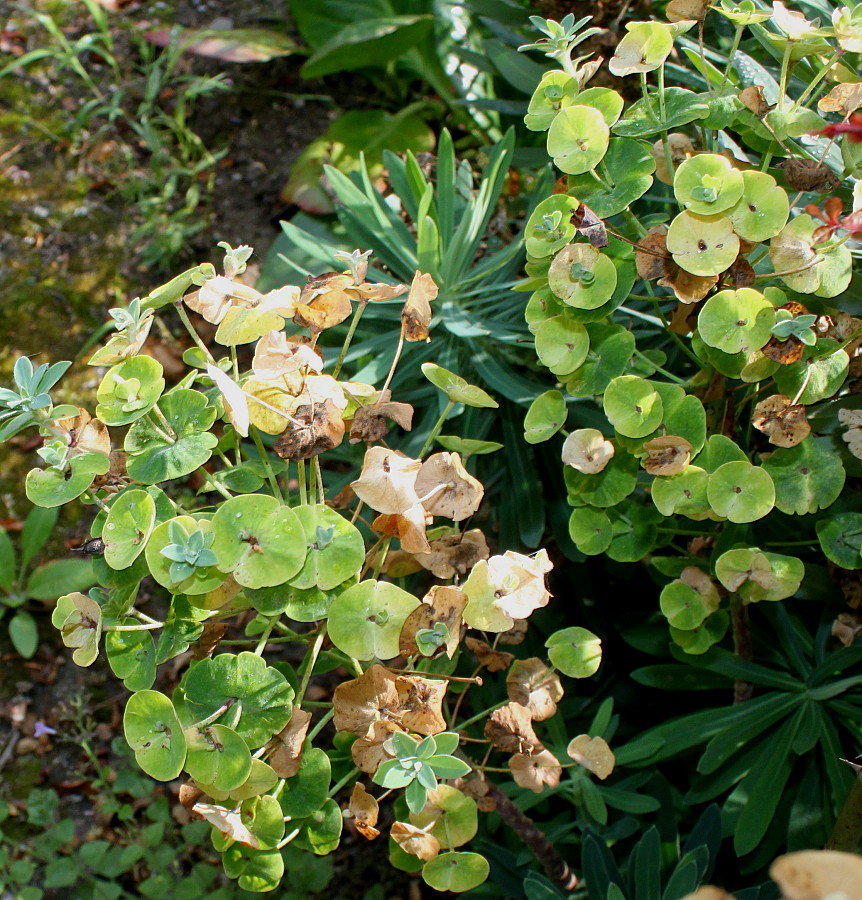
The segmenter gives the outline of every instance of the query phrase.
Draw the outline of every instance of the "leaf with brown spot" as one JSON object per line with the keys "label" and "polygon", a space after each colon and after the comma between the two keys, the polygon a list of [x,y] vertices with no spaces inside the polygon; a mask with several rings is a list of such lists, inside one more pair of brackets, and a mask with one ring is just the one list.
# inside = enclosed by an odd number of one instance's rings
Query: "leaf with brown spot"
{"label": "leaf with brown spot", "polygon": [[543,747],[533,729],[530,711],[519,703],[509,702],[491,713],[485,725],[484,735],[497,748],[508,753],[519,753],[528,752]]}
{"label": "leaf with brown spot", "polygon": [[834,87],[823,97],[818,102],[818,106],[821,111],[838,113],[843,116],[847,116],[854,112],[862,106],[862,83],[840,83]]}
{"label": "leaf with brown spot", "polygon": [[600,737],[591,737],[583,733],[571,740],[567,748],[567,753],[569,757],[595,775],[601,780],[605,780],[613,771],[615,764],[615,757],[606,741]]}
{"label": "leaf with brown spot", "polygon": [[757,403],[753,411],[752,426],[767,435],[770,442],[776,446],[788,448],[798,445],[810,434],[811,428],[807,419],[805,407],[800,404],[793,405],[790,398],[782,394],[775,394]]}
{"label": "leaf with brown spot", "polygon": [[412,427],[412,418],[414,410],[411,404],[391,401],[387,402],[359,406],[354,415],[350,430],[350,443],[364,442],[373,443],[382,440],[389,432],[388,420],[393,421],[406,431],[410,431]]}
{"label": "leaf with brown spot", "polygon": [[819,193],[826,193],[839,186],[841,182],[840,178],[825,164],[809,159],[790,158],[775,163],[775,167],[783,170],[785,179],[790,187],[798,191],[813,191]]}
{"label": "leaf with brown spot", "polygon": [[694,304],[704,299],[718,281],[718,275],[700,276],[687,272],[675,263],[672,258],[664,261],[662,277],[658,279],[657,284],[671,289],[679,302],[688,305]]}
{"label": "leaf with brown spot", "polygon": [[422,504],[430,515],[441,516],[456,521],[460,521],[474,514],[478,508],[484,495],[484,487],[476,478],[466,471],[460,456],[457,452],[442,451],[431,455],[422,465],[415,482],[415,489]]}
{"label": "leaf with brown spot", "polygon": [[703,570],[696,566],[687,566],[682,571],[678,580],[695,590],[700,596],[709,610],[713,612],[720,606],[721,596],[719,589],[710,577]]}
{"label": "leaf with brown spot", "polygon": [[635,254],[636,269],[639,276],[645,280],[651,281],[662,277],[665,271],[665,262],[671,259],[666,248],[667,225],[656,225],[649,229],[646,235],[638,242]]}
{"label": "leaf with brown spot", "polygon": [[684,470],[689,464],[693,447],[690,442],[681,437],[672,435],[664,435],[645,442],[643,446],[648,455],[644,461],[644,467],[648,473],[657,476],[670,476],[678,474]]}
{"label": "leaf with brown spot", "polygon": [[349,811],[352,815],[354,823],[359,833],[368,840],[372,840],[379,836],[380,832],[374,827],[377,823],[379,814],[379,806],[377,800],[369,794],[361,783],[357,782],[354,786],[349,803]]}
{"label": "leaf with brown spot", "polygon": [[310,713],[294,705],[289,723],[277,734],[272,737],[267,746],[269,764],[280,778],[287,778],[296,775],[299,770],[302,757],[304,741],[312,718]]}
{"label": "leaf with brown spot", "polygon": [[512,756],[509,761],[509,767],[516,783],[520,786],[531,790],[537,793],[541,793],[546,785],[551,788],[558,786],[562,775],[562,770],[556,757],[548,749],[543,749],[539,752],[529,755],[519,753]]}
{"label": "leaf with brown spot", "polygon": [[390,834],[395,843],[405,852],[418,858],[424,862],[429,861],[437,857],[440,851],[440,845],[437,839],[431,834],[408,823],[395,822],[390,830]]}
{"label": "leaf with brown spot", "polygon": [[434,585],[426,595],[420,605],[406,619],[399,638],[399,652],[401,656],[408,656],[420,653],[414,636],[421,629],[429,629],[440,623],[445,625],[449,633],[449,639],[446,644],[446,655],[451,659],[454,655],[460,640],[461,618],[466,601],[466,597],[461,589],[454,586]]}
{"label": "leaf with brown spot", "polygon": [[432,312],[430,304],[438,295],[438,287],[430,274],[422,273],[417,271],[414,276],[407,299],[401,313],[402,327],[405,340],[409,342],[430,341],[430,334],[429,329],[432,317]]}
{"label": "leaf with brown spot", "polygon": [[486,667],[489,672],[503,671],[509,667],[515,658],[513,654],[496,650],[484,641],[471,637],[467,637],[465,642],[467,649],[475,655],[480,665]]}
{"label": "leaf with brown spot", "polygon": [[564,692],[558,675],[539,658],[532,658],[525,660],[517,660],[507,674],[506,683],[509,700],[526,707],[535,721],[543,721],[553,716],[557,710],[557,703],[563,696]]}
{"label": "leaf with brown spot", "polygon": [[598,249],[607,247],[609,243],[607,229],[603,220],[598,217],[587,205],[581,202],[571,215],[571,221],[578,233],[585,237],[592,246]]}
{"label": "leaf with brown spot", "polygon": [[296,422],[288,422],[287,427],[274,441],[273,448],[276,454],[283,459],[294,460],[303,460],[311,458],[337,446],[342,442],[345,431],[345,424],[340,411],[329,398],[325,402],[302,405],[297,408],[293,416]]}
{"label": "leaf with brown spot", "polygon": [[478,561],[489,559],[490,551],[484,533],[479,529],[472,529],[466,532],[445,536],[431,541],[429,552],[417,554],[415,558],[418,564],[431,572],[437,577],[443,579],[450,579],[458,576],[463,577]]}

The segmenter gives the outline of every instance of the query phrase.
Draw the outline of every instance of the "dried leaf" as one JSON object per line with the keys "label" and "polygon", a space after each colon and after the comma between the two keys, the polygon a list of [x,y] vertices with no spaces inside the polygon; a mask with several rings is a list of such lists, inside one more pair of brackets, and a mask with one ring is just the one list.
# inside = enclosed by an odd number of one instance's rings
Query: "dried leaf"
{"label": "dried leaf", "polygon": [[375,722],[386,720],[395,722],[400,720],[400,704],[395,675],[382,665],[376,664],[365,671],[362,676],[342,683],[336,687],[333,698],[334,726],[337,731],[348,731],[362,738],[368,737]]}
{"label": "dried leaf", "polygon": [[664,435],[646,442],[643,446],[648,455],[644,462],[644,467],[649,474],[660,476],[669,476],[678,474],[684,470],[689,464],[693,447],[690,442],[681,437],[670,435]]}
{"label": "dried leaf", "polygon": [[211,324],[220,324],[229,310],[233,308],[252,308],[256,306],[263,295],[253,288],[223,276],[217,276],[206,281],[199,290],[186,294],[182,301],[191,309],[198,313]]}
{"label": "dried leaf", "polygon": [[471,529],[470,531],[442,537],[431,541],[429,552],[416,554],[415,558],[418,563],[437,577],[443,579],[450,579],[458,576],[463,577],[478,561],[489,559],[490,551],[484,533],[479,529]]}
{"label": "dried leaf", "polygon": [[770,443],[780,447],[791,448],[802,442],[812,431],[807,419],[805,407],[800,404],[793,405],[790,398],[782,394],[775,394],[757,403],[754,409],[752,423],[754,427],[768,436]]}
{"label": "dried leaf", "polygon": [[562,450],[562,460],[564,464],[568,465],[585,474],[596,474],[603,471],[614,455],[615,450],[613,444],[605,439],[601,432],[592,428],[583,428],[571,432],[565,440]]}
{"label": "dried leaf", "polygon": [[273,442],[273,449],[282,459],[295,460],[302,460],[311,458],[337,446],[342,442],[345,431],[345,424],[340,411],[329,398],[322,403],[313,403],[313,416],[311,405],[298,406],[293,416],[297,423],[289,422],[283,433]]}
{"label": "dried leaf", "polygon": [[670,22],[688,21],[690,20],[701,21],[705,18],[710,5],[709,0],[671,0],[666,9],[666,16]]}
{"label": "dried leaf", "polygon": [[821,111],[838,113],[843,116],[848,116],[862,106],[862,83],[841,83],[832,88],[827,94],[818,101],[818,106]]}
{"label": "dried leaf", "polygon": [[783,342],[773,335],[761,351],[764,355],[770,359],[783,365],[791,365],[800,360],[804,354],[805,344],[794,335],[790,335]]}
{"label": "dried leaf", "polygon": [[606,227],[604,221],[597,216],[586,204],[580,203],[576,210],[572,213],[571,220],[577,231],[588,240],[589,244],[598,249],[608,246],[609,241]]}
{"label": "dried leaf", "polygon": [[354,415],[350,430],[350,443],[364,442],[373,443],[382,440],[389,432],[388,420],[392,420],[406,431],[410,431],[412,427],[412,418],[414,410],[410,404],[391,401],[359,406]]}
{"label": "dried leaf", "polygon": [[508,753],[528,753],[543,746],[533,730],[532,717],[529,710],[519,703],[509,702],[491,713],[485,725],[484,735],[497,748]]}
{"label": "dried leaf", "polygon": [[838,418],[840,423],[849,426],[842,437],[847,444],[851,454],[862,460],[862,410],[856,410],[844,408],[838,410]]}
{"label": "dried leaf", "polygon": [[802,191],[813,191],[819,193],[829,192],[840,185],[841,180],[826,164],[810,159],[795,158],[791,158],[775,163],[775,167],[783,170],[785,178],[789,186],[795,190]]}
{"label": "dried leaf", "polygon": [[227,623],[217,622],[206,622],[200,637],[191,647],[193,660],[201,660],[210,656],[219,645],[228,627]]}
{"label": "dried leaf", "polygon": [[306,327],[313,333],[318,333],[339,324],[351,315],[352,305],[348,294],[340,290],[334,290],[318,296],[308,304],[301,303],[297,305],[293,320],[299,327]]}
{"label": "dried leaf", "polygon": [[400,452],[377,446],[369,448],[366,452],[360,477],[351,483],[356,495],[373,509],[384,514],[401,514],[420,501],[415,488],[416,478],[422,466],[421,461],[409,458]]}
{"label": "dried leaf", "polygon": [[368,774],[374,774],[382,762],[393,757],[386,750],[386,741],[397,731],[403,731],[394,721],[382,720],[373,723],[366,737],[358,738],[351,746],[351,755],[355,765]]}
{"label": "dried leaf", "polygon": [[733,264],[726,272],[725,277],[734,288],[750,287],[756,282],[756,274],[754,268],[741,252]]}
{"label": "dried leaf", "polygon": [[230,810],[216,804],[199,802],[192,807],[192,812],[203,817],[220,831],[235,841],[253,848],[260,848],[260,843],[258,839],[246,826],[243,821],[243,813],[239,810]]}
{"label": "dried leaf", "polygon": [[696,566],[687,566],[682,571],[678,580],[695,590],[701,597],[711,611],[718,609],[721,601],[721,596],[717,586],[713,581],[703,570]]}
{"label": "dried leaf", "polygon": [[605,780],[613,771],[615,764],[615,757],[606,741],[600,737],[593,737],[583,734],[572,739],[567,748],[567,753],[569,757],[595,775],[601,780]]}
{"label": "dried leaf", "polygon": [[862,858],[854,854],[830,850],[807,850],[784,855],[775,860],[770,867],[770,876],[778,885],[784,900],[835,900],[840,897],[850,900],[859,900],[862,881]]}
{"label": "dried leaf", "polygon": [[564,692],[558,675],[539,658],[516,661],[507,675],[506,682],[509,699],[527,708],[535,721],[543,721],[553,716],[557,710],[557,703],[563,696]]}
{"label": "dried leaf", "polygon": [[443,680],[424,677],[420,675],[400,676],[395,680],[400,705],[400,723],[406,730],[424,735],[436,734],[446,730],[447,724],[442,711],[442,704],[449,684]]}
{"label": "dried leaf", "polygon": [[529,789],[537,793],[541,793],[546,785],[552,789],[559,784],[562,772],[559,762],[553,754],[545,748],[539,752],[531,755],[518,753],[510,758],[509,765],[514,779],[519,786]]}
{"label": "dried leaf", "polygon": [[761,119],[769,112],[775,108],[775,104],[769,104],[766,100],[762,87],[758,85],[752,85],[743,89],[738,95],[738,97],[742,104],[756,116]]}
{"label": "dried leaf", "polygon": [[296,775],[300,766],[305,738],[312,718],[310,713],[294,705],[289,722],[278,734],[274,735],[267,745],[269,764],[280,778],[287,778]]}
{"label": "dried leaf", "polygon": [[459,454],[455,452],[442,451],[431,455],[422,465],[415,482],[415,490],[429,515],[442,516],[458,522],[476,513],[484,494],[484,488],[479,480],[467,472]]}
{"label": "dried leaf", "polygon": [[418,858],[424,862],[434,859],[440,853],[440,845],[437,839],[430,833],[407,823],[395,822],[392,827],[390,833],[391,837],[403,851]]}
{"label": "dried leaf", "polygon": [[665,262],[670,259],[670,255],[667,251],[666,246],[667,225],[658,225],[650,228],[646,235],[638,242],[635,257],[637,273],[642,278],[649,281],[659,279],[665,272]]}
{"label": "dried leaf", "polygon": [[439,290],[431,275],[417,271],[413,279],[408,296],[401,314],[404,338],[409,342],[430,341],[429,329],[432,317],[430,302],[436,298]]}
{"label": "dried leaf", "polygon": [[527,619],[515,619],[512,626],[506,631],[499,634],[497,641],[498,644],[513,645],[521,644],[525,638],[529,627],[529,623]]}
{"label": "dried leaf", "polygon": [[481,666],[486,667],[489,672],[503,671],[507,669],[515,658],[513,654],[493,649],[490,645],[483,641],[472,637],[467,637],[465,642],[467,649],[475,655]]}
{"label": "dried leaf", "polygon": [[381,833],[374,827],[378,822],[379,808],[377,800],[369,794],[361,783],[357,782],[354,786],[349,803],[349,811],[353,818],[357,831],[370,841],[374,839]]}
{"label": "dried leaf", "polygon": [[382,514],[374,519],[371,526],[375,533],[398,538],[401,544],[401,549],[414,554],[429,552],[430,546],[426,534],[426,527],[434,520],[426,512],[422,504],[417,502],[402,513],[398,514]]}
{"label": "dried leaf", "polygon": [[313,349],[308,338],[301,336],[288,337],[283,331],[270,331],[260,338],[256,345],[252,368],[256,375],[263,378],[274,378],[297,371],[309,371],[319,374],[323,368],[323,358],[317,350]]}
{"label": "dried leaf", "polygon": [[[687,135],[680,133],[669,133],[667,137],[674,172],[683,162],[695,153],[694,146]],[[651,146],[650,151],[656,165],[655,173],[658,180],[666,184],[671,185],[674,179],[674,173],[669,168],[663,140],[658,140]]]}
{"label": "dried leaf", "polygon": [[451,659],[454,655],[460,640],[461,620],[466,598],[463,591],[457,586],[434,585],[423,599],[422,603],[406,619],[399,638],[399,652],[402,657],[420,653],[415,638],[417,632],[422,629],[430,629],[441,622],[449,631],[449,640],[445,643],[446,655]]}
{"label": "dried leaf", "polygon": [[107,426],[98,419],[94,418],[83,408],[79,408],[79,412],[77,416],[57,420],[51,424],[63,432],[63,438],[70,450],[76,453],[90,451],[99,452],[107,456],[111,454],[111,441]]}
{"label": "dried leaf", "polygon": [[658,279],[657,284],[671,289],[679,302],[689,305],[699,302],[709,293],[718,281],[718,275],[710,275],[702,276],[689,273],[676,264],[673,259],[670,258],[664,261],[662,276]]}
{"label": "dried leaf", "polygon": [[840,613],[832,624],[831,634],[839,640],[843,646],[848,647],[853,645],[856,639],[862,631],[862,622],[857,615],[845,613]]}

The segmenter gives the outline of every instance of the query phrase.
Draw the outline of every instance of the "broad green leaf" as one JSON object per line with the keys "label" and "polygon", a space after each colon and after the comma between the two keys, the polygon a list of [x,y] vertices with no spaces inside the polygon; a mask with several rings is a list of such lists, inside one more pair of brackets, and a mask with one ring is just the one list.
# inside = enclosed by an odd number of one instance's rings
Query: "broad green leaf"
{"label": "broad green leaf", "polygon": [[[126,688],[134,692],[151,688],[155,680],[156,673],[155,648],[151,632],[147,630],[108,631],[105,636],[105,648],[109,663],[114,674],[123,681]],[[141,625],[140,620],[131,617],[121,620],[122,625]]]}
{"label": "broad green leaf", "polygon": [[[21,535],[21,566],[24,570],[49,539],[57,521],[58,513],[57,508],[44,508],[36,506],[28,514]],[[4,567],[0,561],[0,573]]]}
{"label": "broad green leaf", "polygon": [[132,695],[125,708],[123,720],[124,733],[127,741],[135,753],[136,761],[147,774],[159,781],[170,781],[177,777],[182,770],[186,755],[186,742],[179,719],[170,700],[163,694],[150,690],[143,690]]}
{"label": "broad green leaf", "polygon": [[422,870],[423,880],[436,891],[450,891],[459,893],[471,890],[482,884],[488,877],[490,870],[489,862],[480,854],[469,852],[445,852],[425,864]]}
{"label": "broad green leaf", "polygon": [[316,587],[323,591],[331,590],[359,572],[365,559],[365,545],[361,534],[356,527],[334,510],[324,505],[300,506],[294,512],[304,532],[307,550],[302,570],[290,579],[290,583],[294,588],[304,589]]}
{"label": "broad green leaf", "polygon": [[775,487],[768,473],[762,468],[742,461],[726,463],[715,470],[709,477],[707,485],[707,495],[710,505],[717,514],[735,523],[746,523],[755,521],[767,515],[775,505]]}
{"label": "broad green leaf", "polygon": [[259,747],[287,724],[291,715],[294,692],[280,672],[267,664],[260,656],[250,652],[242,652],[237,655],[225,653],[201,661],[187,674],[184,685],[190,714],[204,720],[226,705],[226,710],[214,721],[233,727],[252,749]]}
{"label": "broad green leaf", "polygon": [[127,491],[112,504],[102,531],[104,542],[104,559],[113,569],[124,569],[131,565],[141,553],[156,523],[156,504],[151,495],[142,490]]}
{"label": "broad green leaf", "polygon": [[32,615],[24,610],[18,610],[9,622],[8,628],[10,640],[18,654],[26,659],[30,659],[35,653],[38,646],[39,634],[36,622]]}
{"label": "broad green leaf", "polygon": [[831,449],[828,439],[809,438],[792,448],[777,448],[763,462],[763,467],[775,484],[776,497],[775,506],[787,515],[802,515],[815,513],[830,506],[839,497],[845,482],[845,471],[839,455]]}
{"label": "broad green leaf", "polygon": [[591,632],[581,627],[570,627],[554,632],[545,643],[551,663],[564,674],[574,678],[583,678],[592,676],[599,668],[602,656],[601,640]]}
{"label": "broad green leaf", "polygon": [[195,781],[201,784],[211,785],[220,791],[229,792],[238,788],[245,783],[251,773],[252,758],[247,744],[237,732],[223,725],[217,724],[200,727],[191,726],[183,730],[187,745],[187,754],[184,768]]}
{"label": "broad green leaf", "polygon": [[95,476],[104,474],[108,471],[110,464],[107,456],[98,452],[86,452],[70,458],[69,469],[65,472],[57,468],[33,469],[27,474],[25,481],[25,490],[27,498],[33,503],[42,507],[57,507],[70,502],[85,492],[91,485]]}
{"label": "broad green leaf", "polygon": [[374,581],[369,579],[347,589],[340,597],[329,613],[329,635],[334,645],[350,656],[362,660],[370,660],[376,657],[382,660],[392,659],[399,654],[399,637],[404,623],[409,615],[420,603],[415,597],[392,583]]}
{"label": "broad green leaf", "polygon": [[41,600],[53,600],[64,594],[85,590],[97,583],[91,561],[86,559],[64,559],[49,562],[35,569],[29,577],[25,591],[30,598]]}
{"label": "broad green leaf", "polygon": [[529,443],[534,444],[546,441],[559,431],[565,423],[567,415],[565,399],[560,391],[552,390],[542,394],[535,399],[530,406],[524,420],[524,439]]}

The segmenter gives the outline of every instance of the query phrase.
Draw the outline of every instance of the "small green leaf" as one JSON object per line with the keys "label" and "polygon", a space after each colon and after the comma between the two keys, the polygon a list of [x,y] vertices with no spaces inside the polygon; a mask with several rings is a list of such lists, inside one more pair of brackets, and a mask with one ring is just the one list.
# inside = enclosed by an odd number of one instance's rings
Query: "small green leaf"
{"label": "small green leaf", "polygon": [[571,678],[583,678],[592,676],[599,668],[602,656],[601,640],[590,631],[579,627],[570,627],[554,632],[545,643],[552,665]]}
{"label": "small green leaf", "polygon": [[489,862],[481,855],[470,852],[447,852],[439,855],[425,864],[422,870],[423,880],[436,891],[450,891],[458,893],[471,890],[482,884],[488,877],[490,870]]}

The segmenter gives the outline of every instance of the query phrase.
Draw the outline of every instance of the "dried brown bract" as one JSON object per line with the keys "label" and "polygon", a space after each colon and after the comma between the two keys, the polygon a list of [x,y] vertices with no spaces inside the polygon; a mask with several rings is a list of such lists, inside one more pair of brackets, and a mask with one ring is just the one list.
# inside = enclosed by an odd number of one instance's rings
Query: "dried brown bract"
{"label": "dried brown bract", "polygon": [[289,422],[286,428],[273,444],[273,449],[282,459],[297,460],[309,459],[339,445],[344,437],[345,425],[340,410],[328,399],[323,402],[298,406],[293,417],[297,423]]}

